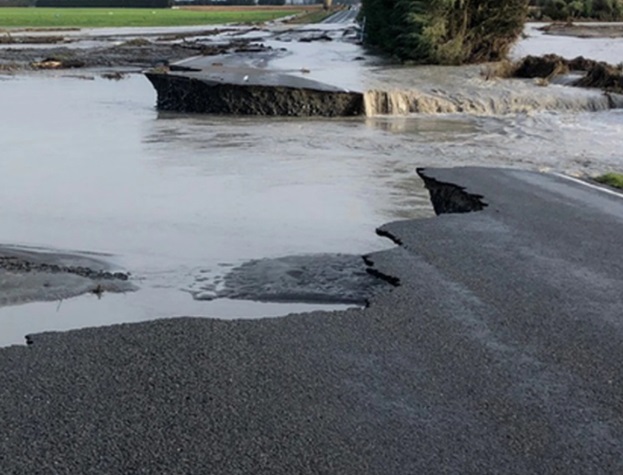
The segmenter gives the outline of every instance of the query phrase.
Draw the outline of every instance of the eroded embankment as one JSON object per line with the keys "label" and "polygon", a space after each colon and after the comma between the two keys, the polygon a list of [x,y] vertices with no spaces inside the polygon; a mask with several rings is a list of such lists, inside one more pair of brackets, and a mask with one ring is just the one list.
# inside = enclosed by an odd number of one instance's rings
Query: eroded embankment
{"label": "eroded embankment", "polygon": [[[465,188],[455,184],[441,181],[428,176],[425,168],[417,168],[416,171],[418,175],[423,181],[426,188],[429,192],[431,202],[436,215],[458,213],[465,213],[481,211],[488,206],[482,195],[471,193]],[[364,256],[364,261],[368,267],[367,271],[372,275],[387,282],[395,287],[400,286],[401,282],[399,277],[377,268],[375,254]],[[389,239],[399,247],[403,247],[403,242],[399,236],[393,233],[384,226],[376,229],[376,234]],[[378,253],[376,255],[390,253],[392,250]]]}
{"label": "eroded embankment", "polygon": [[510,72],[511,76],[522,78],[539,78],[551,81],[554,77],[574,72],[580,72],[584,73],[582,77],[569,84],[573,86],[591,88],[598,88],[610,93],[623,94],[623,69],[619,66],[614,66],[604,62],[588,59],[580,56],[570,60],[554,54],[542,56],[528,56],[511,67]]}
{"label": "eroded embankment", "polygon": [[483,210],[488,204],[483,201],[484,197],[477,194],[469,193],[465,188],[455,184],[442,182],[427,176],[425,168],[418,168],[417,173],[424,182],[425,187],[428,189],[433,207],[436,214],[465,213]]}

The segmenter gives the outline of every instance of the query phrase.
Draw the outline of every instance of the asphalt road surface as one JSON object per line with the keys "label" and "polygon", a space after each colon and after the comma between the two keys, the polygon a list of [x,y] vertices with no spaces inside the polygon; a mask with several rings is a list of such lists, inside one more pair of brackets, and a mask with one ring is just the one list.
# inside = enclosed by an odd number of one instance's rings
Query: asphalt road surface
{"label": "asphalt road surface", "polygon": [[321,23],[328,24],[334,24],[338,23],[342,24],[354,22],[359,14],[360,9],[354,6],[347,9],[339,11],[332,15],[324,19]]}
{"label": "asphalt road surface", "polygon": [[[552,175],[509,170],[469,168],[425,171],[441,209],[482,201],[488,206],[481,211],[387,224],[382,230],[403,246],[369,256],[378,271],[400,279],[400,287],[375,299],[370,308],[260,320],[232,321],[185,318],[31,336],[32,346],[0,349],[0,474],[488,474],[576,474],[623,473],[623,263],[623,199]],[[464,185],[467,193],[447,184]]]}

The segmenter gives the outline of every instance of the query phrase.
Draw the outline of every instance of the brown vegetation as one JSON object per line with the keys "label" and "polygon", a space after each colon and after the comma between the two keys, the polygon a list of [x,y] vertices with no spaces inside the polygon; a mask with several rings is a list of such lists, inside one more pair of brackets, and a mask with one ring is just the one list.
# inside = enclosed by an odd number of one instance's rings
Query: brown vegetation
{"label": "brown vegetation", "polygon": [[539,56],[529,56],[515,63],[503,62],[490,66],[483,74],[486,78],[497,77],[537,78],[548,81],[554,77],[574,71],[586,72],[584,76],[573,83],[574,86],[594,88],[599,88],[609,92],[623,93],[623,68],[619,66],[614,66],[607,63],[580,57],[569,60],[554,54]]}
{"label": "brown vegetation", "polygon": [[9,44],[54,44],[61,43],[65,42],[65,38],[61,36],[17,36],[7,33],[0,36],[0,45]]}

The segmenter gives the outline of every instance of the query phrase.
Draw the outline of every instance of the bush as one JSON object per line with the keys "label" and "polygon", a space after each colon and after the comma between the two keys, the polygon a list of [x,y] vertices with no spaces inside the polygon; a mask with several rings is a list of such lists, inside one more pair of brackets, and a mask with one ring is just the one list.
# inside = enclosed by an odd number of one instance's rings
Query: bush
{"label": "bush", "polygon": [[386,51],[402,60],[410,60],[420,63],[447,64],[456,64],[499,60],[505,57],[511,45],[522,31],[528,8],[528,0],[363,0],[363,12],[365,19],[365,37],[367,42]]}
{"label": "bush", "polygon": [[623,3],[619,0],[593,0],[591,7],[590,16],[601,20],[612,21],[623,20]]}

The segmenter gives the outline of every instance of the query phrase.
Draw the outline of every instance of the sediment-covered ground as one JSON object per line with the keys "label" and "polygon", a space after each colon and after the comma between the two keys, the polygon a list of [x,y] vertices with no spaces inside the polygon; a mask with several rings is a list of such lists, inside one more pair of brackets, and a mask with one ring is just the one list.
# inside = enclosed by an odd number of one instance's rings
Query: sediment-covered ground
{"label": "sediment-covered ground", "polygon": [[559,77],[571,74],[580,75],[575,80],[566,81],[568,85],[579,87],[603,89],[603,91],[618,94],[612,97],[613,107],[621,107],[623,100],[620,96],[623,92],[623,67],[619,65],[612,65],[605,62],[588,59],[580,56],[573,59],[569,59],[553,54],[541,56],[528,56],[512,65],[502,65],[502,71],[511,76],[521,78],[539,78],[545,80],[542,84],[546,87],[547,81],[555,80]]}
{"label": "sediment-covered ground", "polygon": [[212,279],[205,277],[197,281],[197,285],[192,290],[194,298],[201,300],[209,300],[217,298],[245,299],[259,301],[285,302],[335,303],[364,305],[377,294],[391,289],[385,281],[374,276],[366,266],[361,256],[338,254],[315,254],[311,255],[285,256],[279,258],[252,260],[234,268],[221,278]]}
{"label": "sediment-covered ground", "polygon": [[214,43],[207,37],[226,33],[229,29],[215,29],[206,31],[197,31],[190,33],[184,31],[164,33],[160,35],[117,37],[104,36],[70,37],[51,33],[47,42],[45,35],[33,37],[13,36],[13,43],[5,42],[0,50],[0,72],[13,72],[42,69],[120,69],[124,71],[128,69],[140,70],[198,55],[214,55],[235,52],[262,51],[266,49],[259,43],[244,39],[223,39]]}
{"label": "sediment-covered ground", "polygon": [[90,292],[101,296],[105,292],[123,292],[136,290],[135,284],[131,283],[127,272],[113,270],[104,260],[78,253],[67,253],[50,250],[9,246],[0,246],[0,306],[44,300],[61,300]]}

